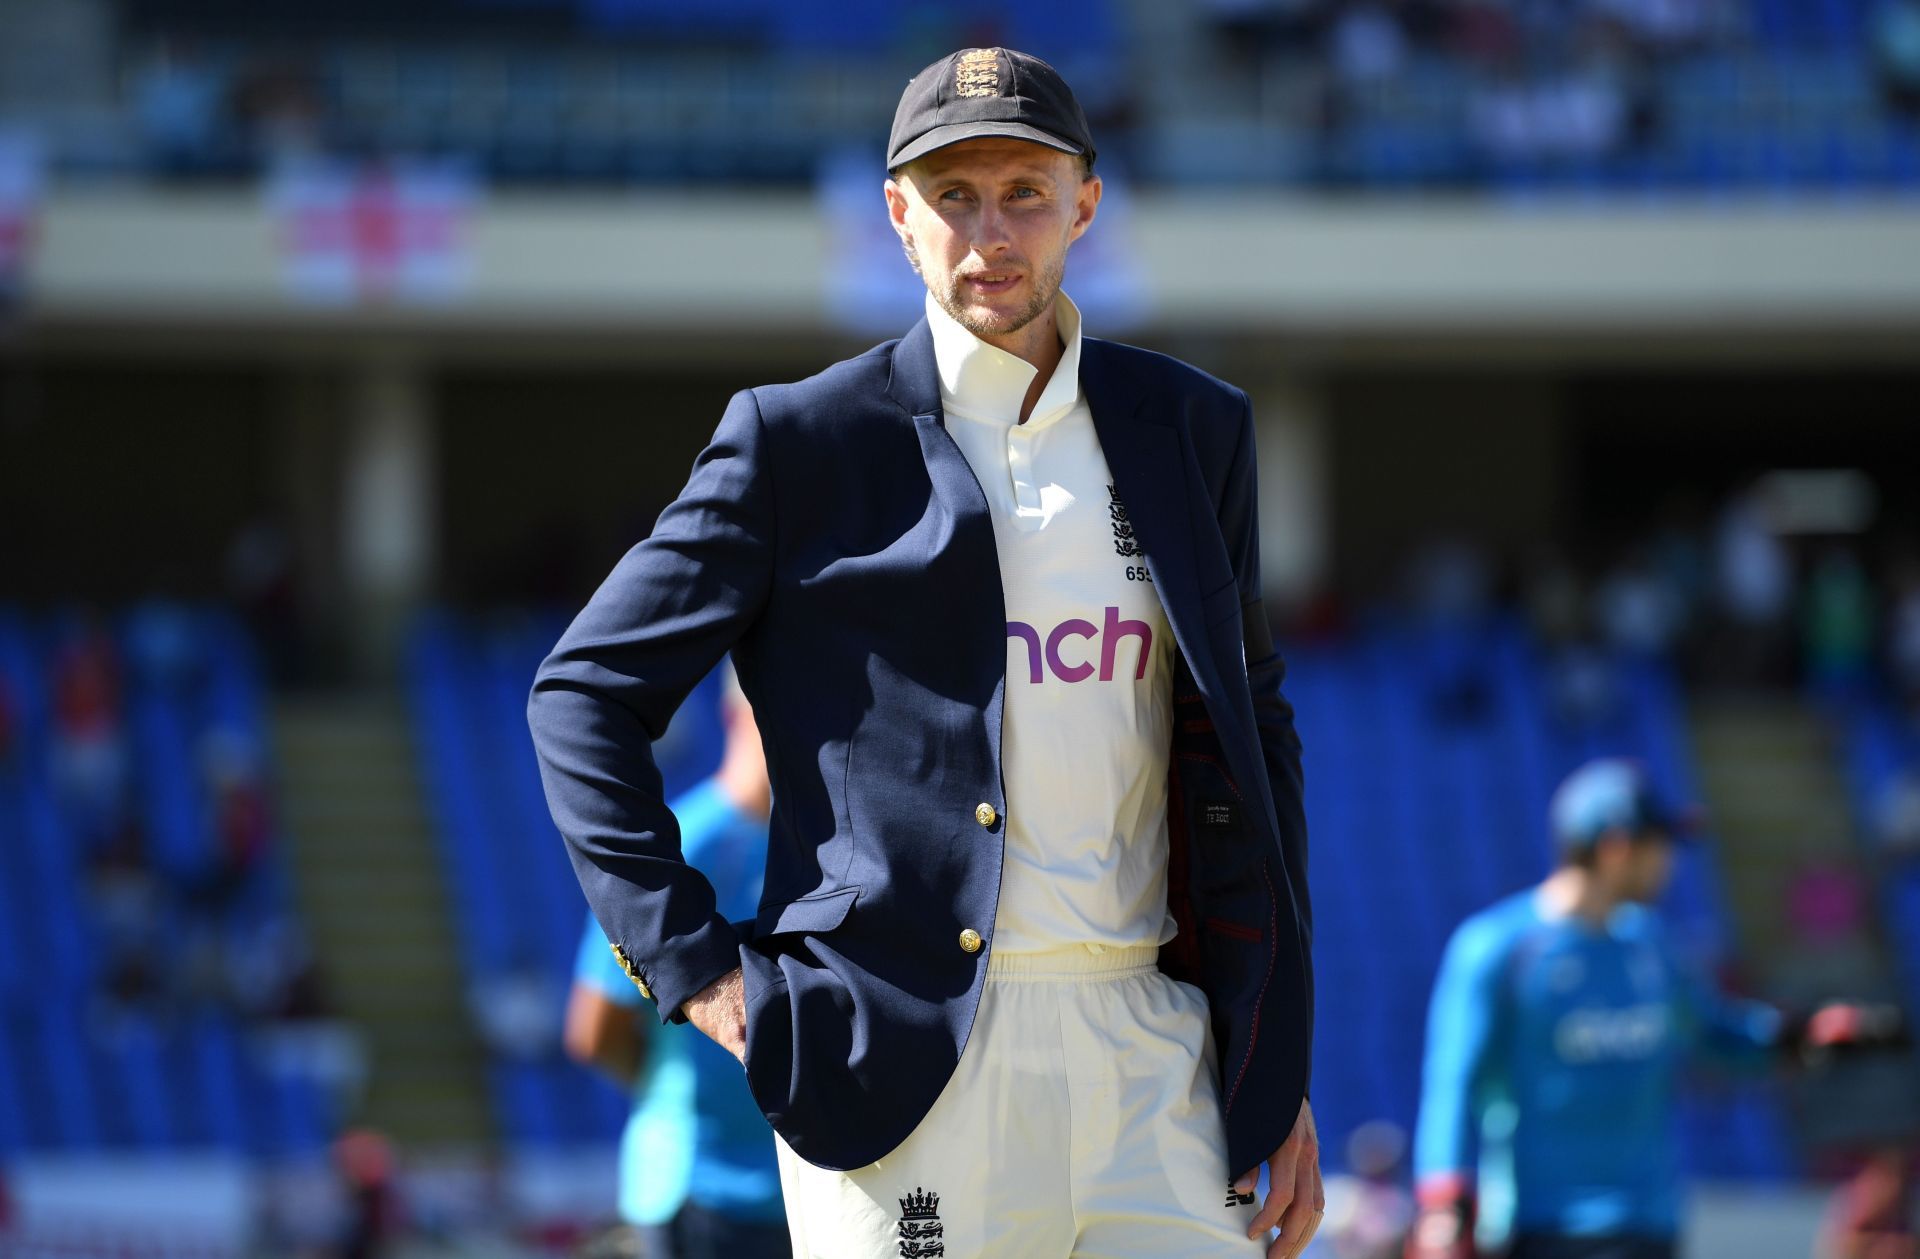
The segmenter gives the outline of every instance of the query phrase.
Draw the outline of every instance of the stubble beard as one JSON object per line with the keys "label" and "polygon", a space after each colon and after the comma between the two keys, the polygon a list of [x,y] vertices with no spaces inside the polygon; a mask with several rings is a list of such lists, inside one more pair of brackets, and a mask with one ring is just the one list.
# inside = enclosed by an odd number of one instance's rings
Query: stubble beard
{"label": "stubble beard", "polygon": [[961,279],[956,275],[946,276],[944,284],[936,285],[928,277],[913,246],[909,243],[905,245],[908,258],[916,273],[928,282],[928,287],[938,305],[963,328],[978,337],[1001,336],[1022,330],[1049,309],[1058,293],[1064,276],[1064,254],[1056,258],[1036,276],[1030,275],[1033,281],[1033,295],[1025,308],[1011,315],[991,315],[982,317],[969,311],[960,301]]}

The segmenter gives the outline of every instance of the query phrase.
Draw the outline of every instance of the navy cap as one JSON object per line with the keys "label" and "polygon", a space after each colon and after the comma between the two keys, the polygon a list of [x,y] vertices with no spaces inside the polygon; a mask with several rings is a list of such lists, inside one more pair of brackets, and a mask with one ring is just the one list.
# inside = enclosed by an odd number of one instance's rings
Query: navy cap
{"label": "navy cap", "polygon": [[1657,830],[1677,839],[1697,828],[1700,817],[1698,809],[1672,807],[1654,787],[1641,763],[1623,757],[1592,760],[1574,771],[1556,789],[1549,808],[1554,841],[1565,851],[1588,848],[1609,830],[1619,829],[1636,836]]}
{"label": "navy cap", "polygon": [[967,139],[996,136],[1027,140],[1092,160],[1095,153],[1085,115],[1069,87],[1053,67],[1035,56],[1003,48],[967,49],[948,55],[923,69],[909,82],[898,104],[888,143],[887,169],[891,171],[927,153]]}

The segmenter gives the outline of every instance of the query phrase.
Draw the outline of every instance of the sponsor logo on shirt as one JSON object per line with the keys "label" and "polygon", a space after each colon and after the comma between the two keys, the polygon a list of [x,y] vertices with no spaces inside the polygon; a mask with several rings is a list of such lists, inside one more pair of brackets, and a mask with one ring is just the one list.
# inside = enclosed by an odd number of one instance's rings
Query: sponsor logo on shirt
{"label": "sponsor logo on shirt", "polygon": [[1622,1008],[1593,1008],[1576,1010],[1562,1017],[1554,1027],[1553,1039],[1556,1050],[1564,1062],[1584,1065],[1611,1061],[1619,1062],[1644,1060],[1657,1054],[1665,1045],[1668,1027],[1668,1009],[1662,1004],[1641,1004]]}
{"label": "sponsor logo on shirt", "polygon": [[[1007,634],[1026,643],[1030,683],[1043,684],[1047,671],[1062,682],[1077,683],[1096,677],[1104,683],[1116,677],[1116,658],[1121,639],[1134,637],[1139,643],[1132,680],[1143,679],[1152,645],[1152,629],[1145,621],[1123,618],[1115,605],[1104,608],[1104,625],[1096,626],[1093,622],[1077,617],[1062,621],[1043,636],[1040,630],[1027,622],[1011,620],[1006,623]],[[1097,653],[1093,644],[1099,640]]]}

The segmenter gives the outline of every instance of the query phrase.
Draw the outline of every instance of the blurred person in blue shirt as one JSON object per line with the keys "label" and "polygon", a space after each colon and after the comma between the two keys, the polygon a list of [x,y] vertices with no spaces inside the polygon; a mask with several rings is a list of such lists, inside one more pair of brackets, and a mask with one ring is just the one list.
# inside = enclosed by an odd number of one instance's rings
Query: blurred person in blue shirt
{"label": "blurred person in blue shirt", "polygon": [[[690,1025],[664,1024],[642,1036],[636,1014],[643,998],[590,916],[579,951],[566,1021],[565,1042],[570,1056],[599,1068],[633,1091],[634,1104],[623,1135],[619,1170],[621,1218],[634,1228],[643,1259],[758,1259],[791,1254],[772,1136],[734,1056]],[[728,666],[724,686],[725,753],[717,773],[672,802],[687,861],[704,872],[715,888],[718,912],[731,920],[753,917],[761,894],[771,796],[763,750],[754,717]]]}
{"label": "blurred person in blue shirt", "polygon": [[1682,960],[1652,907],[1671,877],[1672,843],[1687,820],[1659,799],[1639,764],[1601,759],[1576,770],[1557,790],[1550,808],[1561,864],[1541,885],[1511,896],[1470,918],[1454,932],[1443,957],[1430,1005],[1422,1094],[1414,1155],[1420,1212],[1406,1246],[1407,1259],[1467,1259],[1475,1253],[1477,1204],[1511,1214],[1512,1259],[1672,1259],[1679,1227],[1680,1169],[1673,1129],[1677,1070],[1695,1051],[1733,1062],[1766,1062],[1779,1051],[1889,1040],[1902,1033],[1899,1013],[1889,1008],[1831,1004],[1805,1019],[1789,1019],[1768,1005],[1726,998]]}

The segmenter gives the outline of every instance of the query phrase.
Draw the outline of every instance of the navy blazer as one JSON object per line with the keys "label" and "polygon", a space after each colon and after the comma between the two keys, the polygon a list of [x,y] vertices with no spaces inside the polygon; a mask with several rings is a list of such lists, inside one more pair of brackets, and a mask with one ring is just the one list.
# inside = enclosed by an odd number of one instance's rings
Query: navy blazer
{"label": "navy blazer", "polygon": [[[971,1030],[993,944],[1006,810],[1000,764],[1007,630],[994,530],[974,472],[944,426],[932,337],[925,324],[804,381],[737,393],[680,495],[593,595],[537,672],[528,712],[550,806],[594,914],[635,978],[665,1016],[738,965],[746,986],[746,1078],[767,1119],[801,1157],[829,1169],[859,1168],[887,1154],[917,1126],[951,1076]],[[1260,602],[1253,422],[1245,393],[1167,356],[1086,337],[1080,378],[1110,470],[1142,544],[1177,645],[1169,794],[1169,898],[1180,934],[1161,951],[1161,969],[1204,990],[1210,1005],[1230,1163],[1237,1175],[1272,1155],[1290,1133],[1307,1086],[1312,1020],[1310,929],[1300,751]],[[705,877],[686,863],[650,750],[687,694],[729,649],[758,719],[774,794],[763,902],[752,921],[726,922]],[[957,941],[971,927],[987,944],[971,954]]]}

